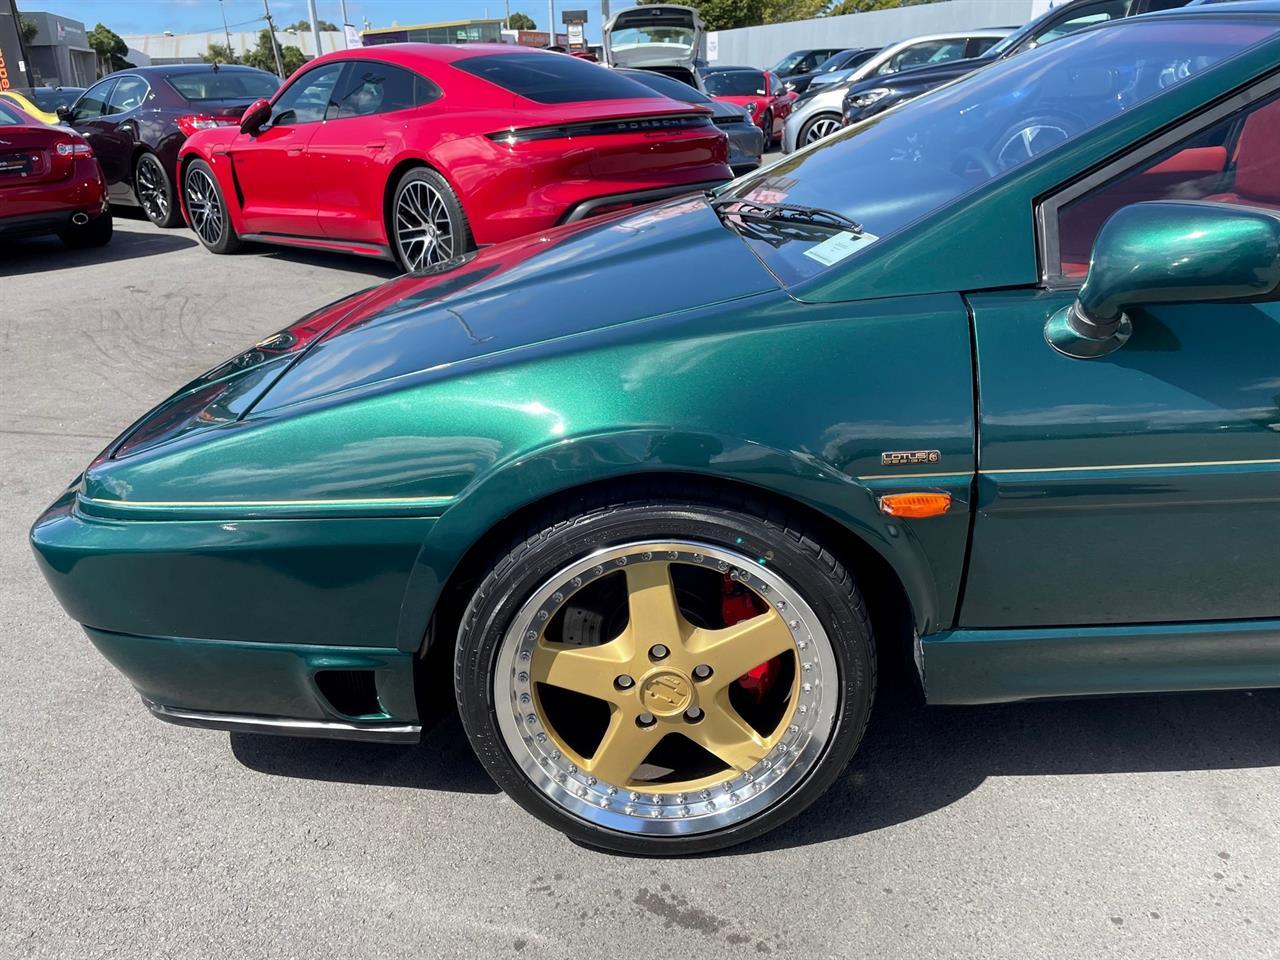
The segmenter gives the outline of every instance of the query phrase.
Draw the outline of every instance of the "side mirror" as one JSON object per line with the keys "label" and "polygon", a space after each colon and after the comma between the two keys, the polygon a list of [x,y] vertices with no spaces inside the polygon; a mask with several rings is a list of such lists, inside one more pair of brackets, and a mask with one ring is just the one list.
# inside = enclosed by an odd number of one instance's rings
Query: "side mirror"
{"label": "side mirror", "polygon": [[271,103],[265,99],[259,99],[250,105],[243,113],[240,124],[240,129],[242,133],[251,135],[256,133],[269,119],[271,115]]}
{"label": "side mirror", "polygon": [[1132,310],[1150,304],[1268,300],[1280,297],[1280,213],[1249,207],[1208,202],[1157,201],[1138,203],[1122,208],[1106,221],[1095,240],[1088,276],[1075,302],[1055,313],[1046,323],[1045,336],[1050,345],[1064,355],[1082,359],[1103,356],[1123,346],[1133,333]]}
{"label": "side mirror", "polygon": [[70,123],[73,115],[73,111],[72,106],[64,105],[56,107],[55,112],[61,122],[66,123]]}

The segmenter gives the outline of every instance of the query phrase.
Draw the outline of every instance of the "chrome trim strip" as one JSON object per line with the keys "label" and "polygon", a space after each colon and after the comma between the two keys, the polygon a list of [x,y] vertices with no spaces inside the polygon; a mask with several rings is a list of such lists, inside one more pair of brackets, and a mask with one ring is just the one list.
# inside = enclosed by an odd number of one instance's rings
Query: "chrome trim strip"
{"label": "chrome trim strip", "polygon": [[418,743],[421,732],[421,725],[387,723],[363,725],[345,722],[273,717],[188,710],[161,705],[142,696],[142,701],[154,717],[176,725],[235,732],[391,743]]}
{"label": "chrome trim strip", "polygon": [[997,469],[978,471],[984,476],[1008,474],[1082,472],[1095,472],[1115,470],[1166,469],[1280,464],[1280,458],[1273,459],[1239,460],[1125,464]]}
{"label": "chrome trim strip", "polygon": [[951,472],[926,472],[868,475],[859,475],[856,479],[863,481],[908,479],[925,478],[936,478],[953,477],[962,478],[972,476],[973,471],[953,471]]}

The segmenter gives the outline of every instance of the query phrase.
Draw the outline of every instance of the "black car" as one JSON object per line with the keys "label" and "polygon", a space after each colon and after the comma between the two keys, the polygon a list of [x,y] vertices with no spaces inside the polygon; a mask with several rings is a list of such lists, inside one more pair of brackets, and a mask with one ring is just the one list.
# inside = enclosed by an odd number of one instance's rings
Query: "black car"
{"label": "black car", "polygon": [[194,130],[218,125],[238,123],[246,107],[259,98],[271,98],[281,83],[275,75],[257,69],[238,65],[192,64],[133,68],[112,74],[90,87],[71,106],[57,109],[62,120],[88,140],[101,164],[112,204],[139,206],[153,223],[163,227],[177,226],[183,221],[175,199],[174,175],[179,147]]}
{"label": "black car", "polygon": [[768,69],[772,72],[783,78],[813,72],[821,63],[837,53],[841,52],[842,48],[816,48],[797,50],[790,53],[779,60],[776,64]]}
{"label": "black car", "polygon": [[733,104],[715,100],[699,90],[671,77],[648,70],[623,68],[616,71],[673,100],[706,106],[711,109],[713,122],[729,136],[729,165],[734,175],[738,176],[756,169],[761,163],[764,146],[763,132],[744,109]]}
{"label": "black car", "polygon": [[843,113],[845,125],[866,119],[967,74],[1092,25],[1111,20],[1185,6],[1193,0],[1073,0],[1047,12],[1006,37],[980,57],[909,69],[884,77],[872,77],[850,86],[844,100]]}
{"label": "black car", "polygon": [[786,89],[799,95],[806,92],[815,78],[824,74],[844,69],[852,69],[861,65],[881,49],[877,47],[842,50],[831,56],[809,72],[791,76],[786,79],[784,85]]}

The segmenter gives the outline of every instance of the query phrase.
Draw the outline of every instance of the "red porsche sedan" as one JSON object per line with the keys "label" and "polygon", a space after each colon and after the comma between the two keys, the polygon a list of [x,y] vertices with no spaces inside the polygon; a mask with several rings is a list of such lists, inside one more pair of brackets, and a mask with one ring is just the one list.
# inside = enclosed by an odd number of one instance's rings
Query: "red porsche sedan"
{"label": "red porsche sedan", "polygon": [[0,102],[0,238],[56,233],[69,247],[102,246],[109,241],[112,234],[112,223],[102,171],[87,140],[67,128],[49,126],[16,108]]}
{"label": "red porsche sedan", "polygon": [[246,239],[393,258],[412,271],[454,258],[477,245],[493,244],[550,226],[711,187],[731,179],[726,139],[705,107],[676,102],[598,65],[557,53],[503,45],[455,46],[407,43],[337,52],[317,58],[293,76],[271,101],[260,101],[247,110],[240,126],[199,131],[185,143],[179,161],[184,214],[204,245],[216,254],[230,252]]}
{"label": "red porsche sedan", "polygon": [[701,72],[705,91],[716,100],[732,103],[746,109],[755,124],[765,132],[766,148],[782,137],[785,121],[798,97],[794,92],[788,91],[775,73],[747,67],[712,67]]}

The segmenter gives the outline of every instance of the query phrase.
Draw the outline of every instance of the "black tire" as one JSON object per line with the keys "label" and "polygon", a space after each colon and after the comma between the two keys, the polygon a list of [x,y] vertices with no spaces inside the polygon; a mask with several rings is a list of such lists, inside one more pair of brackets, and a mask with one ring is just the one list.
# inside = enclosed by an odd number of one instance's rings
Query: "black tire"
{"label": "black tire", "polygon": [[764,134],[765,150],[769,150],[774,144],[776,139],[773,132],[773,115],[771,110],[767,110],[762,119],[762,129]]}
{"label": "black tire", "polygon": [[[634,855],[666,856],[702,853],[749,841],[798,815],[830,787],[859,747],[870,713],[876,685],[876,655],[867,611],[854,578],[830,549],[793,517],[753,498],[718,495],[673,495],[670,491],[636,486],[618,497],[601,497],[538,516],[483,578],[462,618],[455,657],[455,686],[463,725],[477,755],[497,784],[528,812],[586,846]],[[658,836],[609,829],[576,816],[537,787],[512,755],[497,718],[493,676],[505,634],[527,599],[565,567],[614,544],[666,539],[689,540],[770,557],[769,567],[796,588],[826,631],[837,664],[832,725],[816,761],[791,789],[764,808],[721,828],[688,835]]]}
{"label": "black tire", "polygon": [[[387,232],[391,250],[398,264],[408,272],[425,270],[456,258],[473,249],[474,245],[468,221],[459,199],[446,180],[436,171],[423,167],[415,167],[405,172],[400,178],[392,195],[387,217]],[[422,232],[428,222],[437,232],[429,237]],[[447,221],[448,234],[440,227]]]}
{"label": "black tire", "polygon": [[182,186],[183,198],[193,230],[204,247],[215,254],[230,254],[238,250],[242,243],[231,222],[225,196],[213,171],[203,159],[192,160],[184,169]]}
{"label": "black tire", "polygon": [[105,246],[111,240],[113,233],[113,222],[111,213],[109,209],[82,225],[70,224],[59,233],[60,238],[67,247],[77,249]]}
{"label": "black tire", "polygon": [[[809,138],[815,127],[821,124],[825,125],[834,122],[839,127],[841,120],[839,114],[829,113],[819,113],[807,120],[801,128],[798,134],[795,146],[797,150],[809,144]],[[823,136],[828,136],[836,131],[832,130]]]}
{"label": "black tire", "polygon": [[157,155],[145,151],[136,160],[134,172],[134,192],[141,208],[151,222],[161,228],[172,228],[182,224],[182,217],[176,201],[176,193],[172,179]]}

